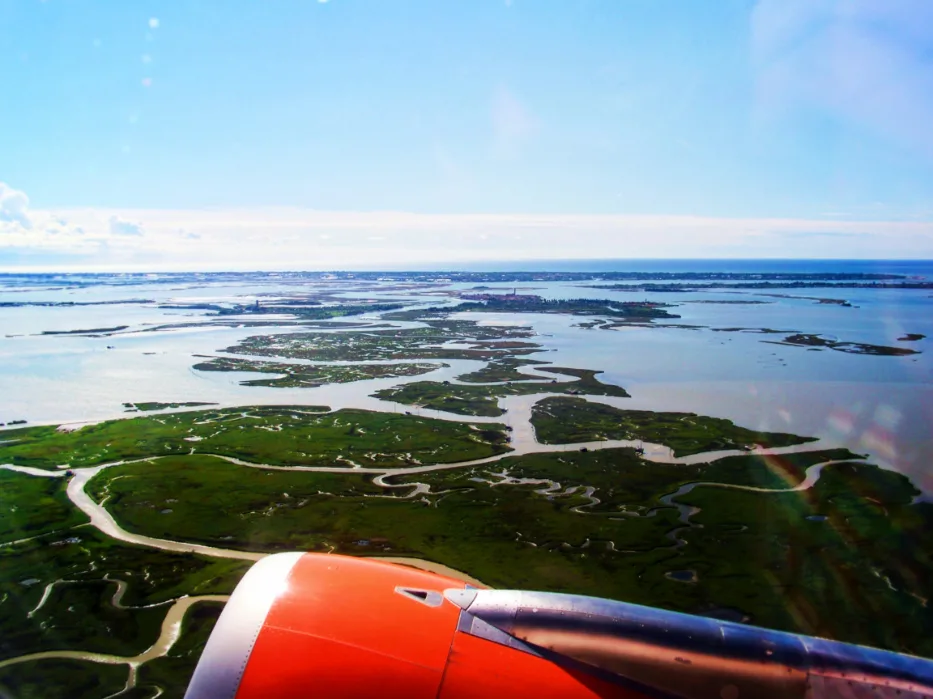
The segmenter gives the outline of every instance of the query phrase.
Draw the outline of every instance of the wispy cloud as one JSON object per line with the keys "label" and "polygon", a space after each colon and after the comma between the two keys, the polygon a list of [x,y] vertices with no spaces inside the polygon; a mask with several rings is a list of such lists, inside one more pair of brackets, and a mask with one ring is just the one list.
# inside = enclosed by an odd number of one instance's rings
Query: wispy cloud
{"label": "wispy cloud", "polygon": [[759,0],[752,14],[751,44],[756,72],[759,113],[768,118],[799,110],[819,109],[846,123],[852,122],[907,147],[920,149],[933,158],[933,53],[933,4],[927,0]]}
{"label": "wispy cloud", "polygon": [[28,229],[32,228],[32,222],[28,215],[29,200],[27,196],[24,192],[14,189],[0,181],[0,222],[10,223]]}
{"label": "wispy cloud", "polygon": [[905,221],[751,218],[651,215],[454,214],[429,214],[395,211],[327,211],[297,208],[201,209],[30,209],[27,195],[0,182],[0,269],[36,266],[78,269],[285,269],[392,268],[500,260],[626,258],[933,258],[933,220]]}
{"label": "wispy cloud", "polygon": [[[131,221],[125,216],[106,210],[83,210],[76,220],[68,211],[35,209],[31,208],[27,194],[0,181],[0,265],[10,258],[15,250],[17,258],[24,256],[30,259],[46,259],[49,255],[64,258],[87,259],[120,256],[124,259],[132,258],[141,248],[129,239],[143,237],[142,225]],[[160,235],[160,244],[164,244],[166,239]]]}
{"label": "wispy cloud", "polygon": [[132,222],[121,218],[117,216],[111,216],[109,220],[109,230],[112,235],[119,236],[139,236],[143,235],[143,229],[141,224]]}
{"label": "wispy cloud", "polygon": [[[45,226],[24,236],[0,235],[0,267],[9,267],[26,250],[59,254],[59,264],[87,268],[134,269],[322,269],[368,267],[398,268],[407,266],[456,264],[471,261],[532,259],[697,257],[702,258],[933,258],[933,222],[832,221],[797,219],[736,219],[678,216],[492,215],[435,215],[400,212],[332,212],[301,209],[183,210],[106,210],[78,209],[54,212],[70,222],[67,232]],[[146,235],[119,235],[109,230],[112,219],[140,222]],[[48,212],[37,212],[37,217],[51,216]]]}
{"label": "wispy cloud", "polygon": [[499,155],[509,157],[516,156],[531,138],[536,130],[536,121],[526,104],[511,90],[504,86],[500,86],[494,94],[491,109],[491,121],[494,137],[495,152]]}

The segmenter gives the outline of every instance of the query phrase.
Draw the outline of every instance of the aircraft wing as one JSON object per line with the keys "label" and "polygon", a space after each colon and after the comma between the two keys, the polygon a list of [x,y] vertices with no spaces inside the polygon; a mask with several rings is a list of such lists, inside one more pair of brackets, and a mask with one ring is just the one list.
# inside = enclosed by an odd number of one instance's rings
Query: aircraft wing
{"label": "aircraft wing", "polygon": [[269,556],[257,563],[241,581],[217,622],[189,686],[185,699],[342,699],[376,697],[415,699],[586,698],[781,699],[909,699],[933,696],[933,661],[911,656],[592,597],[540,592],[478,589],[451,578],[396,564],[336,555],[289,553]]}

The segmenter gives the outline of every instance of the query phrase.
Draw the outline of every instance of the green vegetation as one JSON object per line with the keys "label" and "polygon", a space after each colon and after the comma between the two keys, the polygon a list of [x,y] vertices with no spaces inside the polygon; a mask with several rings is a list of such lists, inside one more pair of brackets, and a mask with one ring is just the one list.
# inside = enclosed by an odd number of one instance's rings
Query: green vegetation
{"label": "green vegetation", "polygon": [[[747,616],[756,624],[927,654],[933,651],[926,631],[933,620],[919,598],[929,597],[933,568],[927,532],[933,521],[933,505],[910,505],[916,492],[905,477],[867,465],[849,463],[825,468],[823,479],[809,492],[763,493],[700,486],[677,501],[703,508],[686,527],[678,521],[679,512],[661,501],[682,485],[698,481],[780,489],[799,484],[807,465],[855,457],[841,449],[775,457],[735,456],[702,466],[654,464],[642,461],[632,449],[508,456],[496,464],[400,477],[394,485],[426,483],[430,492],[406,499],[407,487],[382,491],[362,474],[260,472],[205,457],[184,457],[113,467],[95,477],[95,491],[109,493],[108,507],[126,527],[146,533],[263,550],[302,548],[360,554],[416,555],[468,571],[492,586],[546,589],[599,595],[686,611]],[[675,570],[696,570],[697,581],[688,585],[665,576]],[[866,608],[873,618],[897,618],[894,624],[864,624]],[[219,500],[212,508],[201,492],[219,493]],[[156,515],[172,499],[170,515]]]}
{"label": "green vegetation", "polygon": [[86,517],[69,503],[65,492],[66,482],[61,478],[42,478],[0,469],[0,544],[51,532],[65,530],[87,521]]}
{"label": "green vegetation", "polygon": [[[16,636],[17,648],[25,647],[51,650],[72,649],[126,656],[131,656],[144,652],[158,638],[167,607],[162,605],[139,609],[121,609],[111,603],[117,584],[101,579],[54,585],[44,603],[28,620],[30,626],[23,625]],[[8,637],[4,641],[14,641]],[[5,637],[8,630],[4,627]]]}
{"label": "green vegetation", "polygon": [[146,412],[185,407],[201,407],[205,406],[216,405],[216,403],[200,402],[177,402],[173,403],[151,402],[130,403],[123,403],[126,412]]}
{"label": "green vegetation", "polygon": [[433,371],[445,365],[428,363],[329,365],[308,365],[271,362],[215,357],[208,361],[195,364],[193,368],[200,371],[243,371],[279,374],[284,375],[276,378],[241,381],[239,385],[252,386],[285,387],[314,387],[329,383],[345,383],[376,378],[394,378],[419,375]]}
{"label": "green vegetation", "polygon": [[548,398],[534,405],[531,422],[541,443],[560,444],[614,439],[641,440],[670,446],[677,457],[710,451],[749,448],[753,445],[776,447],[799,444],[814,440],[791,434],[759,432],[740,427],[728,420],[693,414],[627,410],[574,398]]}
{"label": "green vegetation", "polygon": [[783,341],[775,344],[782,344],[832,349],[837,351],[856,354],[883,356],[902,356],[918,354],[919,350],[853,342],[834,341],[814,334],[799,333],[785,337]]}
{"label": "green vegetation", "polygon": [[65,331],[43,331],[41,335],[74,335],[97,334],[109,334],[125,330],[129,327],[125,325],[119,326],[89,329],[80,329]]}
{"label": "green vegetation", "polygon": [[541,393],[585,394],[624,397],[629,395],[623,388],[598,381],[594,376],[603,372],[556,367],[541,367],[541,371],[576,376],[579,380],[571,382],[546,381],[510,383],[491,385],[451,385],[444,383],[422,381],[380,390],[372,395],[378,398],[435,410],[440,410],[463,415],[498,417],[505,413],[498,405],[498,397],[510,395],[529,395]]}
{"label": "green vegetation", "polygon": [[491,361],[484,367],[478,370],[458,376],[458,380],[471,383],[485,383],[515,381],[541,381],[539,377],[520,372],[521,367],[547,364],[547,362],[530,359],[505,358]]}
{"label": "green vegetation", "polygon": [[[750,455],[728,457],[706,464],[658,464],[641,460],[634,449],[606,449],[587,452],[574,451],[532,454],[505,458],[492,467],[486,468],[488,472],[507,472],[511,477],[554,481],[565,486],[583,484],[593,487],[600,502],[596,505],[583,498],[588,514],[645,514],[658,505],[660,496],[674,491],[683,484],[700,481],[773,489],[784,489],[795,486],[803,480],[807,467],[824,461],[858,458],[846,449],[825,450],[773,457]],[[440,486],[439,479],[460,477],[458,471],[432,473],[435,482]]]}
{"label": "green vegetation", "polygon": [[681,534],[688,543],[683,549],[682,567],[697,570],[704,589],[717,584],[716,603],[749,612],[754,623],[929,656],[933,654],[933,639],[929,636],[933,614],[926,601],[933,593],[933,550],[929,535],[933,522],[933,505],[926,503],[911,504],[918,493],[905,476],[867,464],[847,463],[826,467],[819,482],[810,490],[801,493],[771,494],[699,488],[679,500],[703,509],[693,520],[703,528],[692,528]]}
{"label": "green vegetation", "polygon": [[128,669],[127,665],[107,665],[75,660],[51,659],[27,662],[0,668],[0,696],[18,699],[81,699],[85,697],[97,699],[119,693],[127,683]]}
{"label": "green vegetation", "polygon": [[[152,660],[141,667],[138,675],[137,686],[141,689],[148,687],[159,687],[165,692],[159,696],[168,699],[183,699],[185,691],[209,636],[223,608],[219,603],[202,603],[193,606],[187,611],[182,625],[181,636],[166,656]],[[154,692],[150,692],[141,696],[151,697]]]}
{"label": "green vegetation", "polygon": [[469,301],[454,308],[457,312],[474,311],[491,312],[568,314],[585,316],[598,315],[619,319],[648,320],[659,318],[671,319],[680,317],[665,310],[670,305],[652,302],[621,302],[605,299],[545,299],[539,296],[533,295],[480,294],[482,295],[463,295],[467,299],[476,298],[476,301]]}
{"label": "green vegetation", "polygon": [[404,306],[400,303],[342,303],[338,305],[321,305],[316,301],[293,301],[289,303],[266,305],[257,304],[243,305],[236,305],[230,308],[222,307],[214,307],[218,316],[233,315],[245,315],[286,314],[293,315],[302,320],[320,320],[372,313],[376,313],[395,310]]}
{"label": "green vegetation", "polygon": [[[432,489],[423,499],[404,499],[409,488],[380,489],[368,475],[274,471],[270,472],[240,467],[212,457],[186,456],[112,467],[95,476],[88,489],[99,500],[106,492],[108,508],[127,529],[148,535],[265,551],[304,549],[360,553],[412,554],[460,567],[496,585],[514,584],[521,568],[503,564],[509,558],[482,552],[503,546],[512,551],[516,528],[541,551],[565,541],[580,544],[600,529],[620,547],[646,551],[670,545],[665,535],[676,523],[676,511],[670,507],[652,517],[588,517],[568,511],[590,501],[579,492],[551,501],[530,494],[538,485],[503,487],[476,482],[502,480],[489,474],[507,472],[511,477],[554,480],[566,486],[593,486],[601,503],[590,510],[610,515],[644,512],[659,505],[658,497],[696,479],[778,488],[799,483],[807,466],[820,461],[854,456],[845,450],[799,454],[777,462],[754,456],[733,457],[704,466],[650,464],[641,460],[633,450],[619,449],[585,453],[571,452],[508,457],[487,466],[427,473],[395,478],[395,484],[424,482]],[[544,579],[534,583],[560,589],[552,580]],[[503,510],[503,503],[513,503],[514,510]]]}
{"label": "green vegetation", "polygon": [[452,306],[443,306],[441,307],[415,308],[381,314],[381,319],[387,321],[419,321],[426,322],[445,318],[456,309]]}
{"label": "green vegetation", "polygon": [[371,395],[382,400],[391,401],[433,410],[439,410],[462,415],[495,417],[504,415],[505,411],[498,407],[498,396],[504,392],[497,386],[466,386],[450,385],[434,382],[421,381],[378,391]]}
{"label": "green vegetation", "polygon": [[[89,483],[88,492],[98,501],[107,496],[107,507],[127,530],[155,536],[258,551],[328,550],[332,544],[344,548],[351,542],[340,538],[339,529],[343,524],[325,504],[343,497],[352,498],[356,504],[346,516],[366,518],[368,503],[363,497],[381,494],[383,490],[370,482],[371,477],[359,474],[271,471],[241,467],[211,456],[182,456],[113,467],[101,472]],[[396,526],[404,528],[406,523],[400,520]]]}
{"label": "green vegetation", "polygon": [[[111,580],[121,580],[128,584],[121,605],[132,607],[165,602],[186,594],[229,594],[249,566],[248,562],[165,552],[117,543],[90,528],[79,528],[67,538],[51,535],[0,548],[0,659],[47,650],[77,650],[129,655],[145,650],[158,636],[166,608],[120,610],[112,604],[117,587]],[[39,607],[47,585],[60,580],[76,582],[54,585],[45,603]]]}
{"label": "green vegetation", "polygon": [[[586,539],[615,540],[617,548],[634,548],[647,553],[670,546],[664,534],[676,525],[677,512],[668,507],[653,517],[589,517],[569,510],[588,501],[580,496],[552,500],[532,494],[533,486],[491,486],[472,479],[499,480],[488,473],[526,467],[530,478],[561,462],[562,454],[541,458],[513,457],[491,466],[406,476],[402,481],[429,483],[432,492],[420,498],[402,498],[410,488],[383,490],[363,474],[269,472],[247,469],[208,457],[180,457],[114,467],[100,473],[92,483],[94,493],[108,493],[107,507],[127,529],[142,533],[266,551],[301,549],[362,554],[415,555],[467,570],[489,584],[610,593],[620,591],[615,576],[576,571],[572,560],[553,561],[549,554],[562,552],[561,541],[579,549]],[[576,472],[573,483],[582,485],[589,471],[636,469],[653,484],[645,489],[657,495],[700,473],[695,467],[666,471],[644,465],[630,449],[586,454],[575,452],[563,460]],[[204,491],[214,493],[215,502],[205,502]],[[157,514],[170,507],[172,513]]]}
{"label": "green vegetation", "polygon": [[[254,336],[222,351],[237,354],[307,359],[318,361],[365,361],[398,359],[474,359],[489,360],[540,351],[538,344],[522,341],[534,334],[530,328],[491,326],[481,326],[472,321],[454,320],[428,320],[425,327],[381,330],[366,330],[336,333],[313,332],[276,335]],[[468,345],[465,347],[444,347],[447,342]]]}
{"label": "green vegetation", "polygon": [[357,464],[368,467],[390,468],[422,462],[444,463],[485,457],[508,451],[502,425],[475,426],[420,417],[355,410],[326,411],[324,407],[259,407],[185,412],[110,421],[66,433],[47,426],[12,431],[15,442],[0,446],[0,462],[50,469],[66,463],[70,467],[90,466],[111,461],[196,452],[228,456],[253,462],[284,466],[306,465],[347,467]]}

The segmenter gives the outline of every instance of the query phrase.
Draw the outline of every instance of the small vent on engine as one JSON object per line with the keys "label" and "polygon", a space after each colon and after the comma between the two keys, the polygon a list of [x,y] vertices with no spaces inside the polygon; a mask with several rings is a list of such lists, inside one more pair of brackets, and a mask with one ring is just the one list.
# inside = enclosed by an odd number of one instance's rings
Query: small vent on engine
{"label": "small vent on engine", "polygon": [[395,592],[430,607],[439,607],[443,602],[443,595],[439,592],[420,589],[403,587],[400,586],[395,588]]}

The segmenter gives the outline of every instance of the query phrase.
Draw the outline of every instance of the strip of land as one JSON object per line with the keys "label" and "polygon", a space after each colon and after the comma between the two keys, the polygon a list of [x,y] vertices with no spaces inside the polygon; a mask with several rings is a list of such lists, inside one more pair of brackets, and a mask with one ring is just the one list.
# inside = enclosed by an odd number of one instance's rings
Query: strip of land
{"label": "strip of land", "polygon": [[785,337],[784,340],[774,344],[781,344],[833,350],[853,354],[881,356],[906,356],[920,353],[913,349],[847,341],[838,341],[822,337],[815,334],[798,333]]}
{"label": "strip of land", "polygon": [[558,367],[539,367],[538,371],[574,376],[578,380],[566,382],[551,381],[535,382],[528,381],[478,385],[466,385],[421,381],[378,391],[373,395],[381,399],[410,405],[462,415],[497,417],[506,413],[498,404],[498,399],[503,396],[514,395],[531,395],[541,393],[581,394],[628,397],[628,393],[621,387],[601,382],[595,376],[601,372]]}
{"label": "strip of land", "polygon": [[395,378],[425,374],[446,365],[438,363],[357,364],[347,365],[307,365],[234,358],[215,357],[196,364],[192,368],[199,371],[225,372],[238,371],[277,374],[276,378],[253,379],[240,381],[240,385],[292,388],[297,387],[315,387],[332,383],[346,383],[377,378]]}

